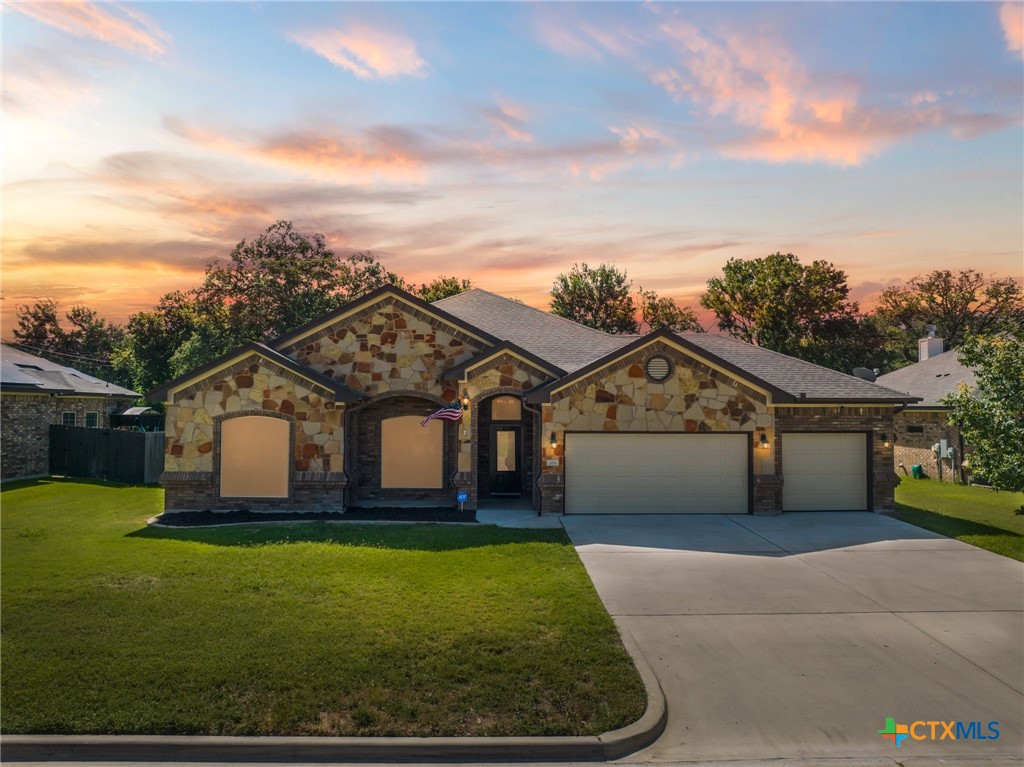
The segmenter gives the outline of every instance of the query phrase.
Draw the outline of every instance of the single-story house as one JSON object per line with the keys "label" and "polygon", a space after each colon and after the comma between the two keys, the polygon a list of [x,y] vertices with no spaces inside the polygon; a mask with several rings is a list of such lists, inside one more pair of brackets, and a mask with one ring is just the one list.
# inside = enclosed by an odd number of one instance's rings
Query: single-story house
{"label": "single-story house", "polygon": [[905,475],[910,473],[914,465],[921,466],[926,476],[950,482],[963,482],[965,479],[961,465],[970,452],[959,431],[949,420],[949,407],[943,404],[943,399],[957,390],[961,383],[973,388],[976,382],[974,370],[961,363],[955,351],[943,351],[943,339],[935,337],[934,326],[929,326],[929,337],[919,340],[919,362],[876,378],[876,384],[907,393],[919,400],[896,414],[894,421],[895,448],[894,461],[898,472]]}
{"label": "single-story house", "polygon": [[[153,391],[147,398],[166,403],[166,460],[163,478],[167,509],[339,510],[368,501],[423,499],[450,506],[462,492],[468,510],[489,496],[524,496],[542,513],[775,513],[802,510],[891,510],[896,483],[891,442],[894,411],[914,398],[888,388],[719,335],[658,331],[642,336],[613,336],[477,288],[430,304],[389,285],[270,342],[250,343]],[[446,418],[424,419],[447,405]]]}
{"label": "single-story house", "polygon": [[127,389],[4,344],[0,349],[0,412],[2,416],[2,433],[0,475],[5,480],[46,476],[49,472],[50,424],[86,427],[105,428],[109,426],[111,414],[124,408],[141,395]]}

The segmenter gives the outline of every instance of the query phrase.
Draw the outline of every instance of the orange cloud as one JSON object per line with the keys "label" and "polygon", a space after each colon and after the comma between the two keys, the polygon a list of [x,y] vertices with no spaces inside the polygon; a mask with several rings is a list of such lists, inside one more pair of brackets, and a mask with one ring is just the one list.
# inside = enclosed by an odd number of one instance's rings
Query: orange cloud
{"label": "orange cloud", "polygon": [[65,0],[61,2],[7,2],[7,6],[49,25],[75,36],[92,38],[127,51],[153,56],[164,54],[170,38],[151,18],[132,8],[113,3],[99,4],[77,0]]}
{"label": "orange cloud", "polygon": [[414,41],[400,34],[366,26],[356,26],[346,30],[334,29],[310,30],[289,35],[292,41],[326,59],[331,63],[364,79],[384,78],[391,79],[403,76],[425,77],[427,73],[427,64],[419,55]]}
{"label": "orange cloud", "polygon": [[728,33],[719,40],[713,39],[686,21],[672,20],[662,24],[660,30],[675,43],[681,62],[680,68],[667,68],[653,72],[651,80],[676,98],[686,97],[705,106],[713,116],[729,116],[740,126],[756,130],[756,136],[725,145],[725,154],[744,159],[758,159],[776,162],[797,161],[823,161],[840,165],[856,165],[878,152],[884,143],[877,131],[867,130],[862,116],[857,117],[857,94],[822,90],[813,84],[798,60],[777,41]]}
{"label": "orange cloud", "polygon": [[398,181],[425,181],[424,158],[414,135],[407,131],[395,128],[378,128],[351,135],[332,135],[310,131],[302,131],[276,135],[264,139],[246,138],[237,133],[230,136],[188,125],[176,117],[166,117],[164,123],[169,130],[196,144],[247,159],[299,169],[315,176],[328,177],[348,183],[366,183],[375,179]]}
{"label": "orange cloud", "polygon": [[1008,50],[1015,52],[1024,60],[1024,5],[1018,0],[1007,0],[1000,6],[999,13],[1000,21],[1002,26]]}

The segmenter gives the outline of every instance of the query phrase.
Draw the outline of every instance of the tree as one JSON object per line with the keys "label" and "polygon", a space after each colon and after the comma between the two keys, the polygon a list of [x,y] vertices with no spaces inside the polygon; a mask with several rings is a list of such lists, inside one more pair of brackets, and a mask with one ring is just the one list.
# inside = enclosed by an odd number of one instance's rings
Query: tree
{"label": "tree", "polygon": [[723,276],[710,279],[700,304],[715,313],[719,329],[739,339],[802,359],[848,372],[855,366],[866,364],[871,344],[865,342],[864,332],[868,329],[856,303],[848,300],[849,291],[845,273],[823,259],[804,266],[794,254],[775,253],[765,257],[746,260],[731,258],[723,269]]}
{"label": "tree", "polygon": [[666,328],[678,333],[689,332],[703,332],[704,328],[698,321],[696,314],[690,307],[679,307],[671,297],[659,297],[655,291],[639,288],[637,292],[639,299],[639,309],[641,318],[640,327],[646,326],[648,332],[657,329]]}
{"label": "tree", "polygon": [[417,292],[420,298],[427,302],[434,302],[469,290],[473,288],[471,281],[467,279],[460,280],[455,277],[439,276],[429,283],[421,284]]}
{"label": "tree", "polygon": [[135,391],[145,392],[176,377],[171,360],[181,345],[192,336],[200,324],[202,312],[194,292],[175,291],[164,295],[153,310],[132,315],[127,322],[125,340],[116,350],[113,357],[115,366],[131,379]]}
{"label": "tree", "polygon": [[[964,439],[975,450],[969,458],[972,471],[1000,489],[1018,492],[1024,490],[1024,340],[1006,336],[968,336],[959,349],[959,358],[962,364],[975,368],[976,386],[972,391],[962,384],[957,392],[947,397],[944,402],[951,407],[950,421],[960,429]],[[1024,514],[1024,505],[1016,513]]]}
{"label": "tree", "polygon": [[601,264],[593,269],[585,263],[574,265],[568,274],[557,275],[551,294],[551,310],[554,314],[609,333],[637,333],[636,309],[630,293],[631,284],[625,271],[620,271],[611,265]]}
{"label": "tree", "polygon": [[203,284],[196,292],[198,302],[215,310],[226,309],[228,328],[238,343],[264,339],[279,335],[335,308],[342,300],[353,269],[343,267],[320,234],[305,235],[295,231],[290,221],[278,221],[253,241],[242,240],[235,246],[226,262],[214,262],[208,265]]}
{"label": "tree", "polygon": [[993,278],[972,269],[966,269],[955,273],[949,270],[938,270],[909,279],[906,286],[894,286],[883,291],[875,311],[880,326],[886,327],[886,341],[903,364],[916,361],[917,341],[925,335],[927,325],[935,324],[939,338],[943,338],[948,348],[956,348],[970,335],[992,335],[1005,332],[1024,338],[1024,294],[1020,285],[1012,278]]}
{"label": "tree", "polygon": [[13,331],[16,346],[26,351],[114,383],[130,385],[132,381],[116,369],[112,362],[115,349],[124,341],[125,333],[122,328],[99,317],[96,311],[80,305],[73,306],[64,316],[70,329],[65,329],[60,322],[58,303],[50,298],[31,305],[21,305],[16,310],[17,325]]}

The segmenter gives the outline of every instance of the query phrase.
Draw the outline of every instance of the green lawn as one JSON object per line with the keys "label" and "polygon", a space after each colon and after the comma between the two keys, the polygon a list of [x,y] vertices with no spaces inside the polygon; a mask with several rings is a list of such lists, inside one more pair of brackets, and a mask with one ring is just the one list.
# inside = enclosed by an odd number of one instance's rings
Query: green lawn
{"label": "green lawn", "polygon": [[509,530],[483,526],[291,524],[193,530],[148,529],[144,521],[162,508],[160,489],[99,483],[46,480],[4,487],[2,494],[2,728],[5,733],[282,734],[337,735],[523,735],[594,734],[626,724],[643,714],[644,688],[566,535],[560,530]]}
{"label": "green lawn", "polygon": [[983,487],[955,485],[934,480],[915,480],[907,478],[896,488],[896,508],[893,516],[901,520],[1024,562],[1024,516],[1015,515],[1014,511],[1024,503],[1024,493],[997,492]]}

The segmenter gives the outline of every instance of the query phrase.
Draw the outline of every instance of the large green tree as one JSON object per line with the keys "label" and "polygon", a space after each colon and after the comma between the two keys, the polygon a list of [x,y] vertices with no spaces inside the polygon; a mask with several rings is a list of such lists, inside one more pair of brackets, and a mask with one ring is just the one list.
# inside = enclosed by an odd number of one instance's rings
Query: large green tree
{"label": "large green tree", "polygon": [[[1007,336],[968,336],[958,350],[960,362],[975,369],[976,385],[973,390],[962,385],[958,391],[946,398],[945,403],[951,407],[950,421],[960,429],[966,443],[974,449],[969,459],[971,470],[1001,490],[1024,491],[1024,340]],[[1017,512],[1024,513],[1024,505]]]}
{"label": "large green tree", "polygon": [[827,261],[819,260],[805,265],[793,254],[775,253],[764,257],[749,259],[730,259],[724,267],[722,276],[710,279],[700,304],[715,313],[719,329],[741,340],[812,362],[846,372],[859,365],[870,365],[875,361],[873,352],[875,331],[860,312],[857,304],[849,300],[849,290],[845,273]]}
{"label": "large green tree", "polygon": [[551,310],[554,314],[606,332],[616,334],[646,332],[661,328],[668,328],[678,332],[703,331],[694,312],[687,307],[680,307],[670,297],[659,297],[655,291],[639,288],[634,299],[632,284],[626,271],[603,263],[594,268],[584,263],[574,265],[569,272],[557,275],[551,294]]}
{"label": "large green tree", "polygon": [[1019,283],[1011,277],[1000,278],[988,277],[972,268],[958,271],[938,270],[911,278],[905,285],[891,287],[882,292],[874,313],[876,324],[885,336],[885,342],[893,352],[897,366],[917,361],[917,341],[925,335],[927,326],[933,323],[948,348],[956,348],[970,335],[989,335],[1008,332],[1024,338],[1024,293]]}

